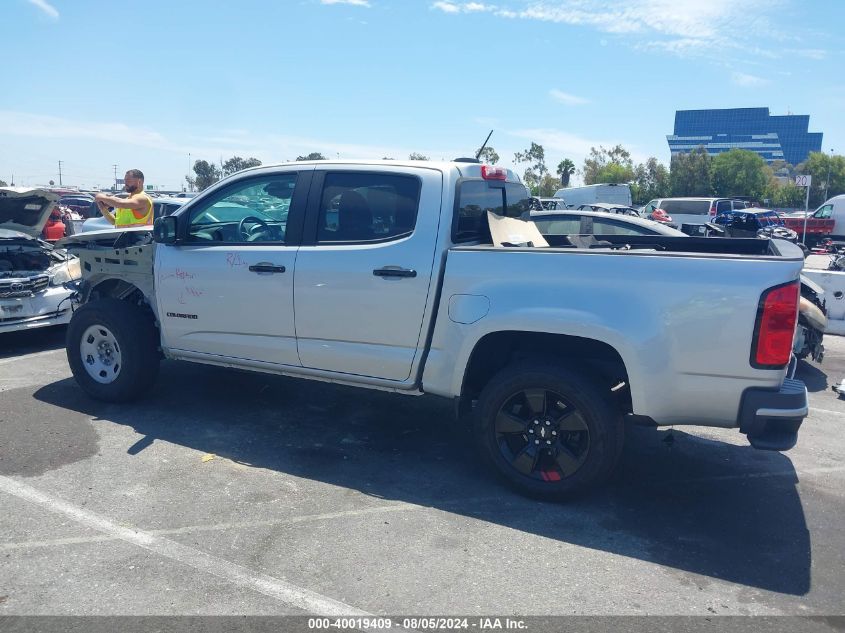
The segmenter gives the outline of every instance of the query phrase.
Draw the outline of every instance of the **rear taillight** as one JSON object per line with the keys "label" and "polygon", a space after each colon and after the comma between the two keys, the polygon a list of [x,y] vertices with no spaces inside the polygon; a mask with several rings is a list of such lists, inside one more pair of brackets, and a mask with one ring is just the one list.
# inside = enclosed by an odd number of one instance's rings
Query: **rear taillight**
{"label": "rear taillight", "polygon": [[715,204],[710,207],[709,212],[710,217],[715,217],[717,213],[717,208]]}
{"label": "rear taillight", "polygon": [[759,369],[778,369],[787,365],[790,359],[793,346],[800,290],[798,281],[768,289],[760,298],[751,353],[751,365]]}
{"label": "rear taillight", "polygon": [[484,180],[494,180],[505,181],[507,178],[507,170],[501,167],[486,165],[481,165],[481,175]]}

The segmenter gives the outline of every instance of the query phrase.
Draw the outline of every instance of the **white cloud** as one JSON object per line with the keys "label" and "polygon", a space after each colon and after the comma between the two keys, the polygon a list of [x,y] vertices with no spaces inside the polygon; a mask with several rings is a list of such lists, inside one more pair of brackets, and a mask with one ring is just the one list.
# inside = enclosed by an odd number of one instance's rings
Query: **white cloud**
{"label": "white cloud", "polygon": [[54,19],[59,19],[59,13],[57,9],[47,2],[47,0],[28,0],[31,4],[42,10],[45,14]]}
{"label": "white cloud", "polygon": [[647,156],[641,154],[635,145],[620,138],[591,139],[579,136],[566,131],[550,128],[528,128],[522,129],[505,130],[505,133],[511,136],[538,143],[544,147],[547,156],[554,156],[560,158],[569,158],[580,167],[584,159],[589,153],[591,148],[602,146],[610,148],[620,143],[630,152],[635,163],[647,161]]}
{"label": "white cloud", "polygon": [[439,1],[433,3],[432,7],[440,10],[446,13],[458,13],[462,10],[459,6],[451,2]]}
{"label": "white cloud", "polygon": [[[50,176],[36,175],[51,173],[55,168],[55,155],[61,155],[62,147],[74,147],[74,176],[85,175],[77,178],[76,182],[109,182],[101,168],[113,162],[131,162],[135,165],[155,165],[155,169],[144,168],[145,173],[159,183],[181,184],[189,152],[193,159],[217,160],[235,155],[256,157],[266,164],[280,163],[317,150],[329,158],[354,159],[380,159],[386,155],[403,161],[412,151],[420,152],[437,160],[447,160],[466,154],[466,148],[456,148],[362,144],[340,140],[290,135],[273,131],[230,129],[204,135],[200,129],[193,134],[182,131],[167,135],[155,130],[138,128],[122,122],[83,121],[21,112],[0,110],[0,143],[10,151],[0,156],[0,166],[8,172],[11,166],[4,163],[5,155],[15,155],[15,166],[30,165],[28,173],[18,179],[43,184]],[[51,147],[49,156],[40,149],[47,146]],[[110,158],[105,161],[102,157],[107,153]]]}
{"label": "white cloud", "polygon": [[[632,45],[641,49],[658,49],[680,56],[719,56],[724,58],[730,53],[776,57],[776,53],[750,45],[749,41],[765,36],[765,40],[778,40],[801,39],[793,34],[780,32],[773,25],[769,16],[775,16],[784,0],[658,0],[508,0],[501,4],[487,4],[455,0],[433,2],[431,7],[449,14],[462,14],[484,12],[503,18],[530,20],[592,28],[602,32],[630,35]],[[741,25],[744,41],[736,41],[737,25]],[[814,49],[808,49],[806,55],[819,54]]]}
{"label": "white cloud", "polygon": [[733,84],[743,87],[758,87],[767,85],[771,82],[766,79],[745,73],[737,72],[733,72],[731,78]]}
{"label": "white cloud", "polygon": [[553,89],[549,91],[549,95],[555,100],[566,105],[583,105],[589,103],[587,99],[566,93],[557,89]]}
{"label": "white cloud", "polygon": [[492,5],[486,5],[482,3],[474,2],[469,2],[464,5],[464,10],[467,12],[486,12],[495,10],[495,7]]}
{"label": "white cloud", "polygon": [[458,3],[446,1],[437,1],[432,4],[430,8],[435,8],[447,13],[468,13],[495,12],[499,9],[495,6],[477,2],[464,2]]}
{"label": "white cloud", "polygon": [[372,7],[368,0],[320,0],[321,4],[326,5],[337,5],[339,4],[346,5],[358,6],[368,8]]}
{"label": "white cloud", "polygon": [[0,111],[0,135],[26,136],[40,138],[70,138],[104,140],[109,141],[117,138],[129,143],[149,147],[162,148],[167,142],[159,133],[128,126],[123,123],[97,123],[73,121],[52,116],[39,115],[10,111]]}
{"label": "white cloud", "polygon": [[828,53],[826,50],[818,49],[787,49],[785,52],[790,54],[809,59],[816,60],[822,60],[827,58]]}

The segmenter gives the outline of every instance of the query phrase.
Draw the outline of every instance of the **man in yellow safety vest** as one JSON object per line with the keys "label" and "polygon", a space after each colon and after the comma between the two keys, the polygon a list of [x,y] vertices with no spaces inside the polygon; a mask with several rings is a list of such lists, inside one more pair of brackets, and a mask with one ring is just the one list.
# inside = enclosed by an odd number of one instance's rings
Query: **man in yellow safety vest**
{"label": "man in yellow safety vest", "polygon": [[[144,191],[144,175],[140,170],[131,169],[125,173],[124,182],[124,190],[130,194],[128,198],[119,198],[98,193],[95,197],[95,201],[102,215],[117,228],[124,228],[138,226],[153,225],[153,205],[152,200]],[[114,215],[110,214],[109,207],[115,207]]]}

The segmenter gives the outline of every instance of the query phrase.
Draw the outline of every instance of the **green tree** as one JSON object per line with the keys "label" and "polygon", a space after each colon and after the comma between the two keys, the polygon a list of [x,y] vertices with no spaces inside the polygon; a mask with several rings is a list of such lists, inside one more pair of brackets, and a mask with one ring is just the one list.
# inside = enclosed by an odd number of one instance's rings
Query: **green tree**
{"label": "green tree", "polygon": [[793,183],[781,184],[773,178],[766,190],[765,197],[768,201],[767,205],[776,208],[803,208],[805,200],[805,189],[794,185]]}
{"label": "green tree", "polygon": [[665,197],[670,194],[670,179],[669,170],[654,157],[650,157],[645,163],[640,163],[634,168],[631,188],[632,192],[632,200],[634,204],[644,204],[651,199]]}
{"label": "green tree", "polygon": [[9,185],[3,180],[0,180],[0,187],[5,187]]}
{"label": "green tree", "polygon": [[771,170],[757,153],[747,150],[735,149],[719,154],[713,158],[711,168],[712,186],[716,195],[725,197],[738,196],[750,196],[756,198],[764,197],[771,175]]}
{"label": "green tree", "polygon": [[549,172],[546,172],[540,181],[539,186],[539,195],[545,197],[552,197],[557,190],[560,189],[561,184],[559,178]]}
{"label": "green tree", "polygon": [[224,162],[222,171],[224,176],[227,176],[248,168],[260,166],[262,163],[259,159],[253,158],[244,159],[238,156],[233,156],[233,157]]}
{"label": "green tree", "polygon": [[303,161],[322,160],[326,160],[325,156],[318,152],[313,152],[303,156],[298,156],[295,161]]}
{"label": "green tree", "polygon": [[497,164],[500,159],[500,157],[493,147],[487,145],[480,153],[478,157],[481,161],[488,164],[493,165]]}
{"label": "green tree", "polygon": [[571,177],[575,172],[576,169],[575,164],[568,158],[563,160],[558,164],[556,172],[560,178],[560,183],[562,187],[569,187]]}
{"label": "green tree", "polygon": [[710,169],[712,159],[704,147],[700,146],[688,153],[680,153],[672,156],[670,167],[670,188],[673,196],[708,196],[712,194],[711,176]]}
{"label": "green tree", "polygon": [[415,152],[413,152],[409,154],[408,160],[421,160],[426,161],[431,159],[423,154]]}
{"label": "green tree", "polygon": [[[839,155],[831,156],[821,152],[811,152],[807,160],[795,167],[796,174],[807,174],[812,176],[812,181],[810,195],[810,207],[814,208],[825,202],[825,191],[827,183],[827,198],[845,193],[845,156]],[[830,181],[828,185],[828,172],[830,176]]]}
{"label": "green tree", "polygon": [[[609,149],[601,146],[597,149],[591,146],[590,154],[585,158],[582,173],[586,185],[612,181],[602,179],[602,177],[622,178],[623,174],[628,176],[620,182],[626,182],[633,178],[633,164],[629,153],[621,144]],[[606,170],[611,164],[623,168],[612,167]]]}
{"label": "green tree", "polygon": [[522,152],[516,152],[514,155],[514,162],[518,164],[526,164],[528,165],[523,174],[523,181],[532,189],[532,193],[535,189],[539,192],[541,182],[548,171],[545,164],[545,152],[543,146],[536,143],[532,142],[529,148]]}
{"label": "green tree", "polygon": [[632,167],[623,165],[616,163],[609,163],[602,168],[598,173],[596,177],[596,182],[612,184],[626,183],[632,180],[634,176],[634,172]]}
{"label": "green tree", "polygon": [[196,175],[194,179],[194,185],[198,191],[202,191],[210,186],[220,180],[221,172],[219,168],[213,163],[203,160],[196,160],[194,164],[193,169]]}

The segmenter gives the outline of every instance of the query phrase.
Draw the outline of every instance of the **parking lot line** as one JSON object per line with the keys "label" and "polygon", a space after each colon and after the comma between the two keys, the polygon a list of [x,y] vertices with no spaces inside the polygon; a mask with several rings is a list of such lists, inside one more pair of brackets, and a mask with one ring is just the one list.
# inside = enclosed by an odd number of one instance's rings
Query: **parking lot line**
{"label": "parking lot line", "polygon": [[4,359],[0,359],[0,365],[16,363],[38,357],[59,354],[64,354],[67,352],[63,347],[58,349],[50,350],[16,356]]}
{"label": "parking lot line", "polygon": [[845,415],[842,411],[832,411],[832,410],[810,407],[810,412],[822,413],[835,415],[840,416]]}
{"label": "parking lot line", "polygon": [[[262,527],[282,527],[301,523],[354,517],[403,511],[422,510],[426,507],[407,504],[395,504],[361,509],[283,518],[250,521],[228,522],[213,524],[187,525],[182,527],[147,530],[146,533],[155,536],[186,534],[198,532],[221,531],[233,529],[248,529]],[[121,537],[115,534],[98,535],[6,543],[0,543],[0,551],[8,550],[93,543],[120,539]]]}
{"label": "parking lot line", "polygon": [[121,526],[107,518],[46,494],[28,485],[0,475],[0,491],[43,507],[53,512],[65,515],[79,523],[113,537],[140,547],[198,570],[225,580],[235,585],[253,590],[291,606],[311,613],[335,616],[368,616],[369,614],[344,603],[277,578],[256,572],[242,566],[160,536],[140,530]]}

